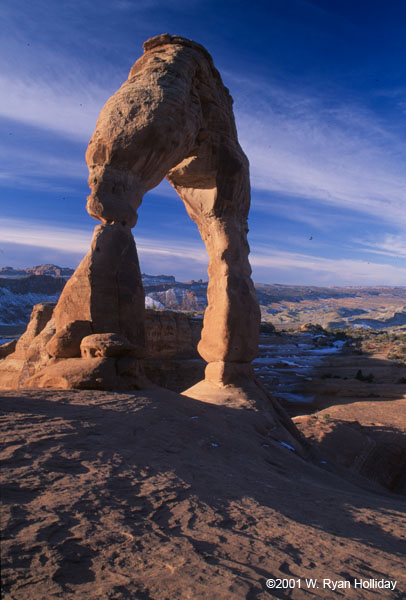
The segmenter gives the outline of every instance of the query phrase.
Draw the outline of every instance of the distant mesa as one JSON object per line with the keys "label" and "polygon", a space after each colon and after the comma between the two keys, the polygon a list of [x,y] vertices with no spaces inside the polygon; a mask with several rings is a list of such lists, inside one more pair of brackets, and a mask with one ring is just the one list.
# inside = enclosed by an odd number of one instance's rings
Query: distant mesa
{"label": "distant mesa", "polygon": [[[255,287],[261,310],[263,322],[272,323],[277,329],[290,328],[299,329],[309,323],[331,329],[344,328],[381,329],[405,327],[406,323],[406,287],[358,287],[349,292],[349,288],[304,286],[256,283]],[[34,304],[42,302],[57,302],[67,280],[67,276],[26,274],[31,272],[68,273],[74,270],[53,265],[54,269],[45,268],[41,265],[36,267],[18,270],[7,267],[0,270],[0,344],[13,336],[19,335],[25,330]],[[207,282],[201,280],[185,282],[177,281],[173,275],[152,275],[141,273],[142,283],[145,293],[145,305],[147,309],[179,311],[202,315],[207,306]],[[2,275],[14,271],[14,276]]]}
{"label": "distant mesa", "polygon": [[7,267],[0,268],[0,277],[22,277],[32,275],[47,275],[57,277],[64,277],[68,278],[72,276],[74,272],[74,270],[70,268],[62,268],[52,264],[45,264],[37,266],[21,269],[5,266]]}

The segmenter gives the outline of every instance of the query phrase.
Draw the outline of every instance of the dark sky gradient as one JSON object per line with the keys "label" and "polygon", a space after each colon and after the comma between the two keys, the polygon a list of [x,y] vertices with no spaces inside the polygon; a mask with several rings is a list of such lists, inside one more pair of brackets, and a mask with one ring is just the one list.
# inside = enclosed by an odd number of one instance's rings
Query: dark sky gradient
{"label": "dark sky gradient", "polygon": [[[0,265],[22,266],[52,262],[75,267],[88,248],[94,222],[84,210],[88,188],[84,153],[102,105],[127,77],[129,69],[141,53],[144,39],[166,32],[194,39],[207,47],[232,94],[241,145],[251,161],[252,207],[249,220],[252,270],[255,281],[333,285],[406,285],[406,35],[406,2],[402,0],[274,0],[262,1],[150,0],[50,1],[5,0],[0,7],[2,34],[0,41]],[[170,185],[165,182],[145,197],[134,234],[138,245],[142,270],[149,273],[166,272],[184,280],[206,278],[207,259],[196,229]]]}

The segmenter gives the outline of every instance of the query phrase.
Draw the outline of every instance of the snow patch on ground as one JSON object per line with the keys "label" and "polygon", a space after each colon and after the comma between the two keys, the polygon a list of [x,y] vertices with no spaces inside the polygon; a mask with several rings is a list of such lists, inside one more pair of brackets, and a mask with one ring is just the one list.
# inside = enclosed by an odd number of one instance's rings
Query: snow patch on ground
{"label": "snow patch on ground", "polygon": [[165,309],[165,307],[162,303],[147,295],[145,298],[145,306],[148,310],[148,308],[153,309],[161,309],[159,310]]}

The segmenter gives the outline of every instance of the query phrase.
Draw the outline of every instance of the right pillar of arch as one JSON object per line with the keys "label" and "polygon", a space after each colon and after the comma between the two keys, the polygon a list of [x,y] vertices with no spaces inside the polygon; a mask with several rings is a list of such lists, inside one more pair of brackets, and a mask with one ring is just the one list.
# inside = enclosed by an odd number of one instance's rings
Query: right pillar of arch
{"label": "right pillar of arch", "polygon": [[251,269],[248,260],[249,247],[246,239],[245,224],[235,220],[224,223],[216,218],[202,230],[202,237],[205,243],[209,257],[208,307],[205,313],[201,340],[198,346],[198,350],[203,359],[208,362],[205,373],[206,379],[216,384],[238,384],[244,379],[254,377],[251,362],[257,355],[260,320],[260,313],[254,287],[250,277]]}
{"label": "right pillar of arch", "polygon": [[[237,143],[229,141],[228,150],[219,153],[215,143],[205,145],[193,160],[172,170],[167,176],[184,202],[188,213],[197,225],[209,257],[208,272],[209,280],[207,294],[208,305],[205,313],[201,339],[198,345],[198,352],[208,364],[205,373],[205,380],[217,385],[239,385],[254,377],[251,361],[257,356],[260,321],[260,311],[254,286],[251,277],[251,269],[248,258],[249,253],[247,220],[250,203],[250,193],[248,160]],[[213,158],[217,156],[216,167],[209,178],[202,165],[209,164],[213,167]],[[193,180],[193,187],[186,187]]]}

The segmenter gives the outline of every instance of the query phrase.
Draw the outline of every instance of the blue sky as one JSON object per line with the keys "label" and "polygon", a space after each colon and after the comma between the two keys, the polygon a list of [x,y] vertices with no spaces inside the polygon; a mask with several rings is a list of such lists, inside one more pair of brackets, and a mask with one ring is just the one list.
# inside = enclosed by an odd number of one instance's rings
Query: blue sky
{"label": "blue sky", "polygon": [[[75,267],[87,251],[95,221],[86,214],[87,174],[84,154],[102,105],[127,77],[130,67],[142,53],[143,41],[166,31],[198,41],[208,49],[233,97],[240,142],[250,161],[252,200],[248,227],[254,281],[323,285],[406,285],[406,43],[404,33],[406,6],[405,0],[253,0],[249,1],[175,0],[35,0],[4,0],[0,7],[2,34],[0,41],[0,264],[23,267],[46,262]],[[206,278],[207,257],[196,228],[170,185],[165,182],[145,196],[134,232],[143,272],[174,274],[179,280]]]}

